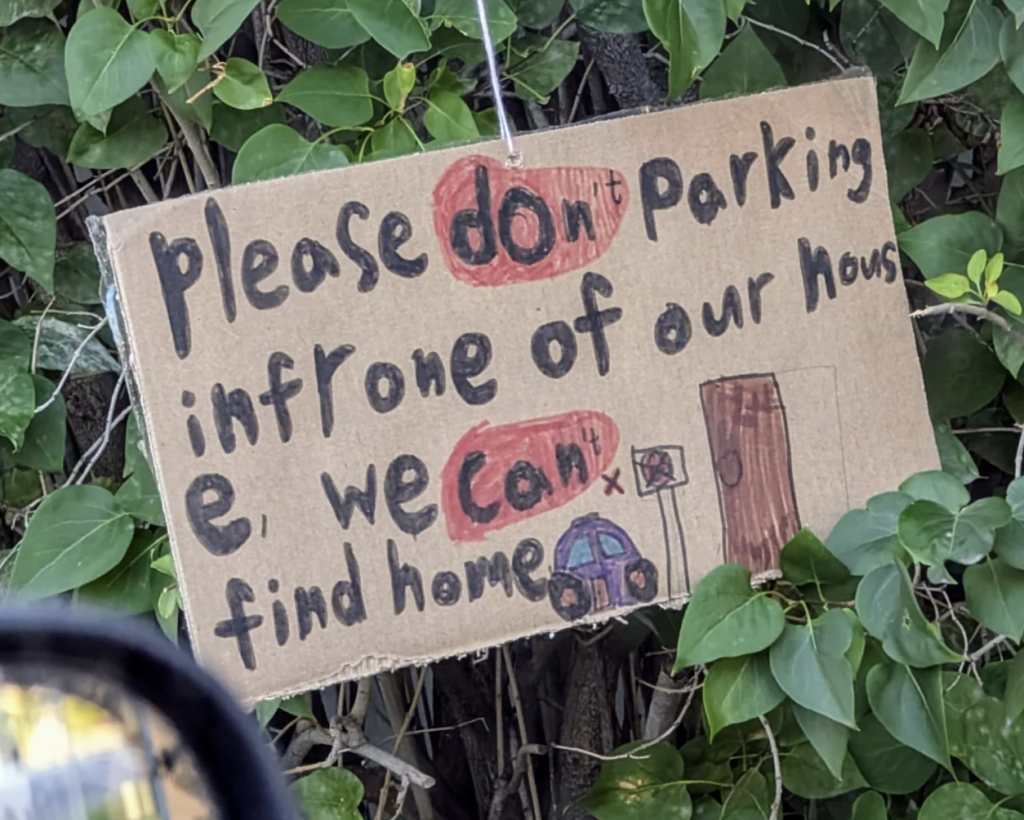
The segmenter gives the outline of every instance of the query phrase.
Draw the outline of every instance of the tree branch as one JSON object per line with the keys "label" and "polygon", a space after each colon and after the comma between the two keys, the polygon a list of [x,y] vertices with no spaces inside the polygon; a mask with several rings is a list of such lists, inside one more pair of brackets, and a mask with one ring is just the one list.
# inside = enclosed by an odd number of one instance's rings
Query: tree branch
{"label": "tree branch", "polygon": [[970,315],[990,321],[1010,333],[1011,327],[1007,320],[1001,316],[981,306],[976,305],[947,302],[915,311],[909,315],[913,318],[917,318],[934,316],[949,315],[956,313]]}

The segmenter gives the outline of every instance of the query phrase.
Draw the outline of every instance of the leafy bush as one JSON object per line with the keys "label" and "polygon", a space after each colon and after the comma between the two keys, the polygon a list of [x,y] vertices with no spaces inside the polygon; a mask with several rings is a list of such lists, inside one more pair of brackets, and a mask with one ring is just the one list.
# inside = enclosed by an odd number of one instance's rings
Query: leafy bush
{"label": "leafy bush", "polygon": [[[944,476],[928,473],[844,516],[823,546],[808,532],[786,547],[779,585],[753,592],[742,567],[721,567],[701,582],[680,631],[676,671],[707,667],[697,704],[674,721],[690,738],[676,751],[676,729],[658,743],[607,764],[585,803],[601,820],[661,814],[678,818],[779,817],[779,771],[788,815],[843,818],[990,816],[1008,820],[1024,812],[1021,671],[1014,657],[1024,624],[1024,488],[1020,484],[1024,346],[1024,1],[1007,0],[485,0],[506,104],[518,131],[563,124],[641,105],[680,104],[820,80],[863,65],[876,76],[892,204]],[[473,0],[0,0],[0,537],[2,585],[28,598],[67,596],[155,619],[177,640],[180,603],[159,499],[137,419],[132,414],[83,217],[221,186],[404,155],[494,136],[498,130]],[[517,816],[558,801],[529,774],[529,811],[508,798],[525,777],[520,757],[503,747],[472,779],[480,814]],[[311,818],[356,817],[365,787],[345,770],[331,768],[300,780],[297,789]],[[259,719],[319,737],[320,697],[263,704]],[[658,679],[657,632],[672,632],[663,613],[631,620],[646,648],[630,668]],[[278,735],[286,759],[299,746],[291,729]],[[640,737],[640,727],[620,725],[618,739]],[[560,717],[551,740],[576,730]],[[558,772],[577,765],[559,749]],[[551,662],[546,686],[561,686]]]}

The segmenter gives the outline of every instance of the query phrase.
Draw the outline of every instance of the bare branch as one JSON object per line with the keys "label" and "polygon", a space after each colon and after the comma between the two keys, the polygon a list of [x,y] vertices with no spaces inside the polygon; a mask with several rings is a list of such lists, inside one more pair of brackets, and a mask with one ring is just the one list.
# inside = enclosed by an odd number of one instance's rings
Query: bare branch
{"label": "bare branch", "polygon": [[781,805],[783,784],[782,780],[781,765],[780,757],[776,739],[767,719],[762,714],[759,718],[766,733],[772,756],[774,768],[775,786],[775,794],[771,808],[769,820],[778,820]]}
{"label": "bare branch", "polygon": [[[108,318],[103,318],[87,335],[73,353],[68,364],[62,374],[50,398],[35,408],[34,414],[39,414],[50,406],[60,394],[63,387],[72,374],[75,363],[87,345],[108,323]],[[42,323],[42,317],[37,326],[37,332]]]}
{"label": "bare branch", "polygon": [[950,302],[946,302],[915,311],[909,315],[913,318],[958,314],[964,314],[988,320],[1010,333],[1011,327],[1006,319],[982,306]]}

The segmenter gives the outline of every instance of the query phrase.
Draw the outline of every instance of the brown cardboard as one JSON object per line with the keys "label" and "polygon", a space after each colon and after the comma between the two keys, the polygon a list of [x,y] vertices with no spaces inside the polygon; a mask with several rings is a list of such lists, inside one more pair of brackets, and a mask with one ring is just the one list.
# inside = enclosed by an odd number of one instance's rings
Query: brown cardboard
{"label": "brown cardboard", "polygon": [[[508,169],[498,141],[212,192],[111,215],[94,231],[113,271],[193,640],[201,659],[250,700],[478,649],[578,621],[604,619],[645,602],[679,602],[702,576],[724,560],[742,560],[759,574],[777,567],[778,550],[802,525],[825,533],[846,509],[937,463],[894,243],[873,82],[857,78],[518,137],[524,168]],[[201,274],[184,294],[189,322],[174,340],[154,256],[190,246],[202,255]],[[212,407],[218,391],[252,403],[259,433],[254,446],[237,419],[219,435]],[[332,509],[350,487],[365,489],[371,464],[375,489],[342,525]],[[331,433],[326,438],[315,364],[319,345],[322,376],[333,364]],[[444,369],[445,391],[417,382],[415,359]],[[268,387],[268,358],[278,368],[287,411],[279,419]],[[418,612],[414,581],[398,615],[392,578],[421,580],[423,610]],[[230,596],[251,621],[241,641],[229,617]],[[273,245],[281,259],[272,273],[259,253],[257,239]],[[609,553],[594,566],[565,570],[596,547]],[[347,214],[352,249],[338,244],[339,211]],[[168,282],[182,282],[185,256],[165,265]],[[539,195],[548,207],[552,236],[541,233]],[[781,175],[769,180],[766,146],[777,154]],[[489,193],[494,235],[476,207]],[[742,205],[733,178],[749,164]],[[391,410],[392,392],[400,372],[404,396]],[[366,396],[367,370],[377,391],[376,410]],[[204,511],[218,529],[202,543]],[[293,277],[292,256],[298,242],[304,267]],[[251,300],[242,284],[243,257],[248,260]],[[221,236],[223,280],[212,237]],[[234,302],[233,321],[226,320],[225,292]]]}

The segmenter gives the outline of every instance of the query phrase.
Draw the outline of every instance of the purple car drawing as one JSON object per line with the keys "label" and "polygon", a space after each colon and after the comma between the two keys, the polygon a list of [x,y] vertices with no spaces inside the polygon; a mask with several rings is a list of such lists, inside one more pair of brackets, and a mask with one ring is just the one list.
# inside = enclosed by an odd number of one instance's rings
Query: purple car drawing
{"label": "purple car drawing", "polygon": [[558,541],[555,552],[555,567],[548,586],[550,601],[556,612],[566,620],[572,621],[594,612],[652,601],[657,594],[658,572],[654,564],[642,557],[628,534],[619,526],[594,512],[575,520]]}

